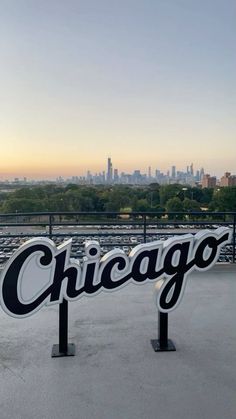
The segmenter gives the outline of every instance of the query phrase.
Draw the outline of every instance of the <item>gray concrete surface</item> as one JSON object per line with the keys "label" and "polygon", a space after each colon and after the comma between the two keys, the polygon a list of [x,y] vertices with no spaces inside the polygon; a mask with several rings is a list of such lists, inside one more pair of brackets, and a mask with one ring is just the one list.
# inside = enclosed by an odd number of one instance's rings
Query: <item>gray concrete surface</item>
{"label": "gray concrete surface", "polygon": [[0,419],[111,419],[147,419],[156,418],[171,419],[175,418],[188,419],[236,419],[236,265],[218,265],[208,272],[192,274],[189,278],[181,305],[169,315],[169,337],[173,339],[177,348],[176,352],[154,353],[149,340],[156,337],[156,310],[153,300],[153,284],[138,286],[132,284],[111,294],[103,293],[91,298],[84,298],[69,305],[70,320],[69,325],[70,341],[76,344],[77,352],[75,357],[51,359],[50,355],[52,344],[57,343],[58,307],[45,308],[30,318],[19,320],[8,317],[1,309],[0,317]]}

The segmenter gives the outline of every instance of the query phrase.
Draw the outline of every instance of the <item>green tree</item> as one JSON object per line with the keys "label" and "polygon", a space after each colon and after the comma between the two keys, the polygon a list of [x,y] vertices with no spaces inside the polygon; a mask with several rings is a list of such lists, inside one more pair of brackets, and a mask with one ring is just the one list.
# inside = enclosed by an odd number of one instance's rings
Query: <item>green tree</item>
{"label": "green tree", "polygon": [[178,195],[182,190],[182,185],[176,184],[172,184],[174,185],[162,185],[160,188],[160,205],[165,206],[165,205],[169,199],[170,200],[171,198],[178,197]]}
{"label": "green tree", "polygon": [[11,197],[3,203],[2,208],[2,212],[5,213],[14,213],[19,212],[17,213],[24,212],[39,212],[44,211],[43,204],[44,203],[40,200],[31,199],[17,198]]}
{"label": "green tree", "polygon": [[184,211],[200,211],[201,209],[201,207],[200,202],[199,204],[196,200],[188,199],[190,198],[185,198],[183,202],[183,207]]}
{"label": "green tree", "polygon": [[149,210],[149,206],[147,200],[144,198],[140,199],[138,199],[135,203],[135,205],[133,207],[133,211],[136,212],[147,212]]}
{"label": "green tree", "polygon": [[213,211],[236,211],[236,187],[234,186],[232,187],[226,187],[218,189],[215,190],[214,193],[212,201],[210,204],[209,209]]}
{"label": "green tree", "polygon": [[166,208],[168,212],[179,212],[184,211],[184,209],[183,202],[178,197],[174,197],[174,198],[169,199],[166,204]]}

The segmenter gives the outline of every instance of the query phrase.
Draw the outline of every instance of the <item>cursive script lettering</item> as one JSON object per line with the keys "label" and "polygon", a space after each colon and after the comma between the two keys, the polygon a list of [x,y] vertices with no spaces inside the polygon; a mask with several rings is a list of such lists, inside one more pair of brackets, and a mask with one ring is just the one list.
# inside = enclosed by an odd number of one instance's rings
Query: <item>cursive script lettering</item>
{"label": "cursive script lettering", "polygon": [[[31,315],[45,305],[59,304],[64,299],[71,301],[77,300],[83,295],[95,295],[102,290],[113,291],[131,282],[139,284],[158,280],[162,281],[157,300],[158,309],[163,312],[168,312],[176,308],[182,298],[188,274],[195,269],[201,271],[208,269],[217,261],[221,248],[231,240],[231,231],[225,227],[220,227],[214,231],[204,230],[194,235],[188,234],[163,241],[157,241],[136,246],[128,256],[120,249],[115,249],[109,252],[101,258],[99,243],[92,240],[85,244],[85,257],[82,263],[70,258],[72,239],[57,247],[52,240],[45,238],[31,239],[22,245],[8,262],[2,272],[0,284],[0,302],[5,312],[12,316],[21,318]],[[25,279],[29,272],[34,272],[37,266],[37,275],[31,274],[30,283],[37,284],[37,290],[32,291],[30,298],[24,296],[22,291]],[[48,272],[48,280],[43,286],[41,283],[41,276]]]}

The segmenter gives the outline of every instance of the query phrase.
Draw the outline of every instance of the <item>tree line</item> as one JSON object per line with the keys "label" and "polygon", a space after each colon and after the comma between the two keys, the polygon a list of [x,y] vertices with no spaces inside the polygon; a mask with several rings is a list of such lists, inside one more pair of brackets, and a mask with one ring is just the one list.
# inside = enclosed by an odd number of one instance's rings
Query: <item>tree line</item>
{"label": "tree line", "polygon": [[236,211],[236,187],[228,187],[216,189],[195,187],[184,187],[178,184],[166,185],[160,185],[156,183],[146,186],[110,185],[89,186],[70,184],[66,186],[61,186],[52,184],[41,186],[28,186],[17,189],[13,192],[0,192],[0,212],[4,214],[8,213],[60,211],[80,211],[89,212],[93,211],[100,212],[107,211],[116,212],[123,211],[146,212],[157,212],[172,211],[176,212],[189,211],[200,211],[204,209],[211,211]]}

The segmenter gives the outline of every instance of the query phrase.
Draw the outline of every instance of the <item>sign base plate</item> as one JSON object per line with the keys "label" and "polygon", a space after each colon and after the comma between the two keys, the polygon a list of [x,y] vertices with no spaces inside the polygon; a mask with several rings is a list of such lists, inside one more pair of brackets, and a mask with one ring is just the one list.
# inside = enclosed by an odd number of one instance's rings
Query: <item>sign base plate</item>
{"label": "sign base plate", "polygon": [[168,339],[167,344],[168,345],[162,346],[164,345],[160,345],[160,341],[156,339],[155,340],[151,340],[151,344],[155,352],[173,351],[176,351],[176,348],[172,340]]}
{"label": "sign base plate", "polygon": [[65,352],[60,352],[59,349],[59,344],[54,344],[52,348],[52,352],[51,357],[60,357],[75,356],[75,344],[73,343],[71,343],[67,345],[67,351]]}

